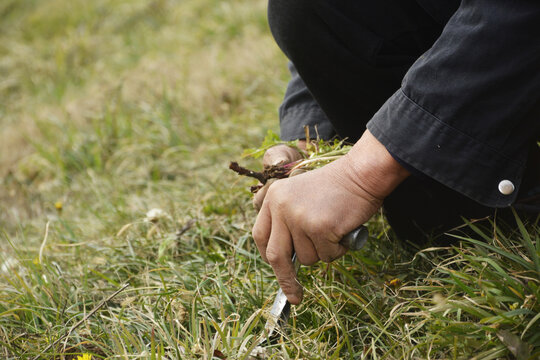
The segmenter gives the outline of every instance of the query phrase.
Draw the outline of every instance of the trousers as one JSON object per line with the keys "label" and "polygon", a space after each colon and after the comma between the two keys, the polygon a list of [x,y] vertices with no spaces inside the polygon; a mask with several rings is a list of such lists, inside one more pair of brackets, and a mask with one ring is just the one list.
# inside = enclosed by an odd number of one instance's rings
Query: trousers
{"label": "trousers", "polygon": [[[289,140],[301,138],[303,124],[317,125],[325,137],[337,136],[355,141],[362,135],[368,122],[401,86],[408,71],[440,38],[449,22],[461,5],[461,1],[408,0],[353,1],[349,0],[269,0],[268,18],[271,31],[277,43],[290,61],[293,75],[280,110],[282,138]],[[390,225],[399,238],[417,243],[450,241],[447,232],[463,224],[463,219],[477,219],[498,217],[512,223],[514,215],[510,207],[487,206],[420,171],[390,151],[397,160],[414,174],[403,182],[384,201],[384,212]],[[532,219],[538,214],[540,207],[530,206],[519,211],[520,216]],[[424,152],[419,156],[429,158],[430,152]],[[442,96],[442,102],[453,96]],[[464,161],[462,166],[470,166]]]}

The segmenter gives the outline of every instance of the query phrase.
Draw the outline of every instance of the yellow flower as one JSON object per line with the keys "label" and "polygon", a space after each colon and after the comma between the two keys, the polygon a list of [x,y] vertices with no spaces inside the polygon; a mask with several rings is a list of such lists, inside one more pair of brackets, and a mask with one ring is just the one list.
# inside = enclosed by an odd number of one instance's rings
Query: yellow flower
{"label": "yellow flower", "polygon": [[[57,211],[60,212],[62,211],[63,207],[63,203],[60,201],[56,201],[54,205]],[[87,360],[85,359],[84,359],[82,360]]]}
{"label": "yellow flower", "polygon": [[391,280],[386,282],[386,285],[395,288],[393,289],[397,289],[401,284],[401,280],[399,278],[395,278]]}
{"label": "yellow flower", "polygon": [[77,360],[92,360],[92,356],[89,354],[86,353],[81,356],[77,356]]}

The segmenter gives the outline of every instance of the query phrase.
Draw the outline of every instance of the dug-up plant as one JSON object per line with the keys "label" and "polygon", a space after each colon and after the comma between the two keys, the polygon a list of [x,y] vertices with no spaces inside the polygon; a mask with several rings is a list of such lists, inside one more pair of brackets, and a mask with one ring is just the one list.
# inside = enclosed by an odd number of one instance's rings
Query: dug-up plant
{"label": "dug-up plant", "polygon": [[251,191],[255,193],[265,184],[271,179],[276,179],[285,178],[297,171],[303,172],[318,168],[338,159],[346,154],[351,149],[352,145],[348,144],[345,139],[341,140],[326,141],[321,139],[317,136],[316,140],[311,140],[310,135],[309,128],[305,127],[306,149],[299,147],[299,141],[281,141],[278,135],[269,130],[260,148],[248,149],[244,151],[243,157],[249,157],[257,159],[263,156],[266,151],[271,147],[278,145],[284,144],[297,150],[301,157],[299,160],[288,163],[282,163],[264,168],[261,172],[256,171],[244,168],[236,162],[231,162],[229,168],[240,175],[254,178],[258,180],[261,184],[251,187]]}

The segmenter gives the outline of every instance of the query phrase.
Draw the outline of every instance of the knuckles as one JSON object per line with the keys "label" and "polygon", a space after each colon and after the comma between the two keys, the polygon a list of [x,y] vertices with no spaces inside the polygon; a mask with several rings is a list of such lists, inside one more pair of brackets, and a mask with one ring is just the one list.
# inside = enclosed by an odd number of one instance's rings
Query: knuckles
{"label": "knuckles", "polygon": [[252,229],[252,236],[254,240],[256,243],[260,243],[262,240],[264,235],[263,234],[262,230],[258,226],[254,226]]}
{"label": "knuckles", "polygon": [[288,202],[288,198],[285,191],[284,192],[283,183],[284,179],[273,181],[267,190],[265,198],[269,200],[272,205],[280,207],[286,206]]}
{"label": "knuckles", "polygon": [[266,258],[269,264],[273,267],[282,264],[283,260],[282,255],[277,252],[271,249],[268,249],[267,247],[266,254]]}

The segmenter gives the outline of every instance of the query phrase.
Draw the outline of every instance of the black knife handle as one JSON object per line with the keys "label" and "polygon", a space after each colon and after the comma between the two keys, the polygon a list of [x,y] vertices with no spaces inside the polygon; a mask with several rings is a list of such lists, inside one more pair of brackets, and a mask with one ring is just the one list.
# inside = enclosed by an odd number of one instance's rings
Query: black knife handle
{"label": "black knife handle", "polygon": [[361,249],[366,243],[368,239],[369,235],[369,230],[364,226],[362,225],[345,235],[340,242],[341,245],[352,251],[357,251]]}

